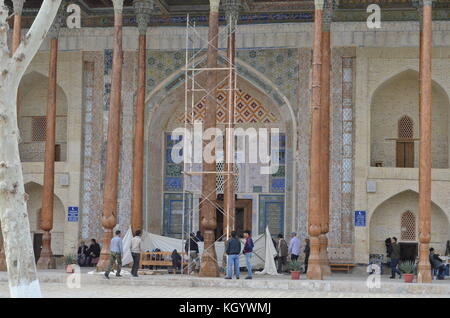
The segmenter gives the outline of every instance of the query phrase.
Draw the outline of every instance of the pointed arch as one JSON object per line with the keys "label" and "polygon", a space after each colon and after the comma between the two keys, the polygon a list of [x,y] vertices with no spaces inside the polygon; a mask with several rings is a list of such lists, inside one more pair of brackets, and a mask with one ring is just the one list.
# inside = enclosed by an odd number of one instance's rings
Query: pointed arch
{"label": "pointed arch", "polygon": [[[146,189],[151,184],[155,190],[150,193],[147,190],[144,195],[145,216],[151,215],[149,212],[150,201],[153,209],[162,210],[163,207],[154,202],[161,202],[163,190],[161,185],[154,184],[162,179],[162,174],[161,157],[154,159],[158,161],[158,167],[152,167],[148,156],[162,153],[163,149],[157,144],[161,142],[161,135],[151,136],[151,131],[161,130],[163,125],[167,121],[163,114],[167,115],[172,113],[176,106],[169,108],[163,106],[163,101],[167,99],[173,103],[177,102],[176,98],[173,94],[180,86],[184,85],[184,72],[182,67],[169,76],[155,87],[149,94],[146,100],[145,155],[145,171],[146,175],[144,179]],[[287,210],[296,211],[296,183],[293,179],[296,174],[296,163],[294,159],[297,145],[297,125],[295,113],[289,100],[273,82],[264,75],[252,67],[241,60],[237,59],[236,62],[238,70],[238,78],[252,86],[272,102],[270,103],[275,106],[283,124],[286,128],[286,145],[292,149],[286,149],[286,186],[286,192],[285,197]],[[294,213],[290,216],[285,215],[285,224],[293,224],[291,217],[294,218]],[[197,64],[203,63],[206,59],[206,54],[197,58],[195,62]],[[156,222],[158,227],[162,224],[162,220],[155,216],[151,222]],[[146,227],[148,230],[150,224],[147,217],[145,217]],[[224,57],[222,53],[219,58],[220,63],[224,63]],[[150,169],[154,170],[158,174],[152,175],[149,173]],[[152,149],[151,154],[149,149]]]}

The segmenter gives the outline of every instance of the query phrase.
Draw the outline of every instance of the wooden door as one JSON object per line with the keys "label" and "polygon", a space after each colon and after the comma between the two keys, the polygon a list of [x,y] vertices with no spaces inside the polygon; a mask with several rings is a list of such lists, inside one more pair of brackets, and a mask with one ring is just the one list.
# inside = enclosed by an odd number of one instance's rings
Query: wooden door
{"label": "wooden door", "polygon": [[34,233],[33,236],[33,247],[35,259],[36,264],[40,256],[42,248],[42,240],[43,234],[41,233]]}
{"label": "wooden door", "polygon": [[409,168],[414,167],[414,142],[412,141],[397,141],[396,144],[396,167],[407,167]]}

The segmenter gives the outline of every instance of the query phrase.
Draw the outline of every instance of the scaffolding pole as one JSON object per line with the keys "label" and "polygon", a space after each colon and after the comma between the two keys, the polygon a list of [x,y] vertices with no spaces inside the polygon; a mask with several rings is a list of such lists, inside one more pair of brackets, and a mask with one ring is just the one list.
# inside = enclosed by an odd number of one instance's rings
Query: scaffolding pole
{"label": "scaffolding pole", "polygon": [[[194,153],[192,141],[183,136],[184,143],[183,154],[183,185],[182,240],[182,251],[187,243],[187,272],[190,276],[193,261],[190,256],[190,235],[193,231],[194,220],[199,213],[199,201],[207,201],[221,213],[226,224],[226,228],[223,235],[215,238],[215,242],[230,238],[230,233],[234,228],[234,181],[236,173],[233,165],[235,153],[234,135],[233,130],[234,126],[237,85],[237,71],[235,63],[235,55],[234,40],[236,29],[231,20],[219,33],[219,39],[225,39],[226,54],[219,55],[222,60],[222,65],[215,68],[205,67],[204,56],[210,42],[206,40],[196,26],[195,21],[191,21],[190,16],[187,14],[186,33],[185,65],[184,70],[185,81],[184,130],[193,133],[194,125],[199,123],[201,115],[196,112],[196,105],[218,91],[225,91],[227,96],[227,113],[225,125],[226,130],[225,153],[223,154],[224,166],[224,172],[217,171],[217,156],[216,160],[216,172],[206,172],[202,168],[194,167],[193,159]],[[223,177],[222,184],[216,180],[216,187],[207,194],[203,193],[202,189],[195,186],[195,179],[207,173],[213,173]],[[218,82],[215,88],[209,91],[203,87],[201,74],[206,71],[218,72]],[[224,191],[224,208],[217,204],[217,197],[211,197],[212,193],[216,194],[223,184]],[[182,271],[184,272],[185,256],[182,252]],[[200,200],[194,200],[195,194],[199,194]],[[186,160],[186,155],[190,155],[190,160]],[[216,95],[213,100],[218,100]],[[219,52],[221,46],[219,41]]]}

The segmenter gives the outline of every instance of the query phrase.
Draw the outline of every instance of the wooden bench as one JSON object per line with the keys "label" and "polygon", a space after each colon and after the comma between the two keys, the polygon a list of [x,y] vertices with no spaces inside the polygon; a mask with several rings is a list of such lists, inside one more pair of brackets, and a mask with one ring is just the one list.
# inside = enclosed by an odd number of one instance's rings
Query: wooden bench
{"label": "wooden bench", "polygon": [[[140,265],[143,269],[145,265],[146,266],[152,266],[156,268],[160,267],[164,267],[171,268],[172,266],[172,262],[171,258],[172,252],[145,252],[140,254]],[[184,258],[184,265],[187,265],[187,254],[183,252],[184,253],[178,253],[185,257]]]}
{"label": "wooden bench", "polygon": [[333,263],[335,264],[330,264],[330,267],[332,271],[346,271],[347,273],[351,271],[355,266],[355,264],[347,263]]}

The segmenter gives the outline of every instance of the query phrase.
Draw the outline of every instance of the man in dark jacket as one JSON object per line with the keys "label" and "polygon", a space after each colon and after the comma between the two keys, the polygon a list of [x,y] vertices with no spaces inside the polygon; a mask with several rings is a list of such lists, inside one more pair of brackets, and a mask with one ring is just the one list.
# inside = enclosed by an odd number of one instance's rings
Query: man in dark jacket
{"label": "man in dark jacket", "polygon": [[438,277],[437,275],[438,280],[442,280],[446,277],[444,277],[445,265],[441,258],[440,260],[439,254],[435,254],[435,252],[434,248],[430,248],[429,251],[430,251],[429,258],[430,263],[433,270],[438,270]]}
{"label": "man in dark jacket", "polygon": [[309,260],[310,254],[310,242],[309,238],[306,238],[305,241],[305,246],[304,250],[305,256],[305,267],[304,271],[305,275],[307,273]]}
{"label": "man in dark jacket", "polygon": [[239,255],[241,251],[241,243],[237,236],[236,232],[232,230],[231,234],[231,238],[226,242],[226,248],[225,252],[228,256],[228,273],[225,279],[232,279],[232,273],[233,275],[232,268],[234,263],[234,265],[236,279],[239,279],[240,274],[239,261]]}
{"label": "man in dark jacket", "polygon": [[280,233],[278,236],[277,256],[278,262],[278,273],[282,273],[283,271],[283,266],[286,265],[287,261],[288,251],[288,246],[283,236],[284,235]]}
{"label": "man in dark jacket", "polygon": [[392,247],[391,254],[391,279],[395,279],[396,278],[396,274],[397,272],[399,276],[401,279],[401,273],[399,269],[397,267],[399,263],[400,257],[400,247],[398,243],[397,244],[397,239],[398,238],[394,237],[391,240],[391,249]]}
{"label": "man in dark jacket", "polygon": [[247,271],[248,275],[245,279],[252,279],[252,269],[251,258],[254,246],[253,239],[252,241],[251,235],[251,231],[247,230],[244,233],[244,237],[246,241],[243,250],[243,252],[246,258]]}
{"label": "man in dark jacket", "polygon": [[191,273],[192,269],[192,265],[194,265],[197,272],[200,270],[199,257],[198,258],[199,250],[195,233],[191,233],[190,235],[190,239],[186,241],[185,247],[185,251],[189,256],[189,264],[188,273]]}
{"label": "man in dark jacket", "polygon": [[[88,255],[87,260],[87,266],[90,267],[93,265],[96,265],[98,257],[100,256],[101,250],[100,245],[95,241],[97,240],[93,239],[91,240],[91,244],[87,251]],[[94,261],[92,260],[96,260],[95,264],[91,263]]]}

